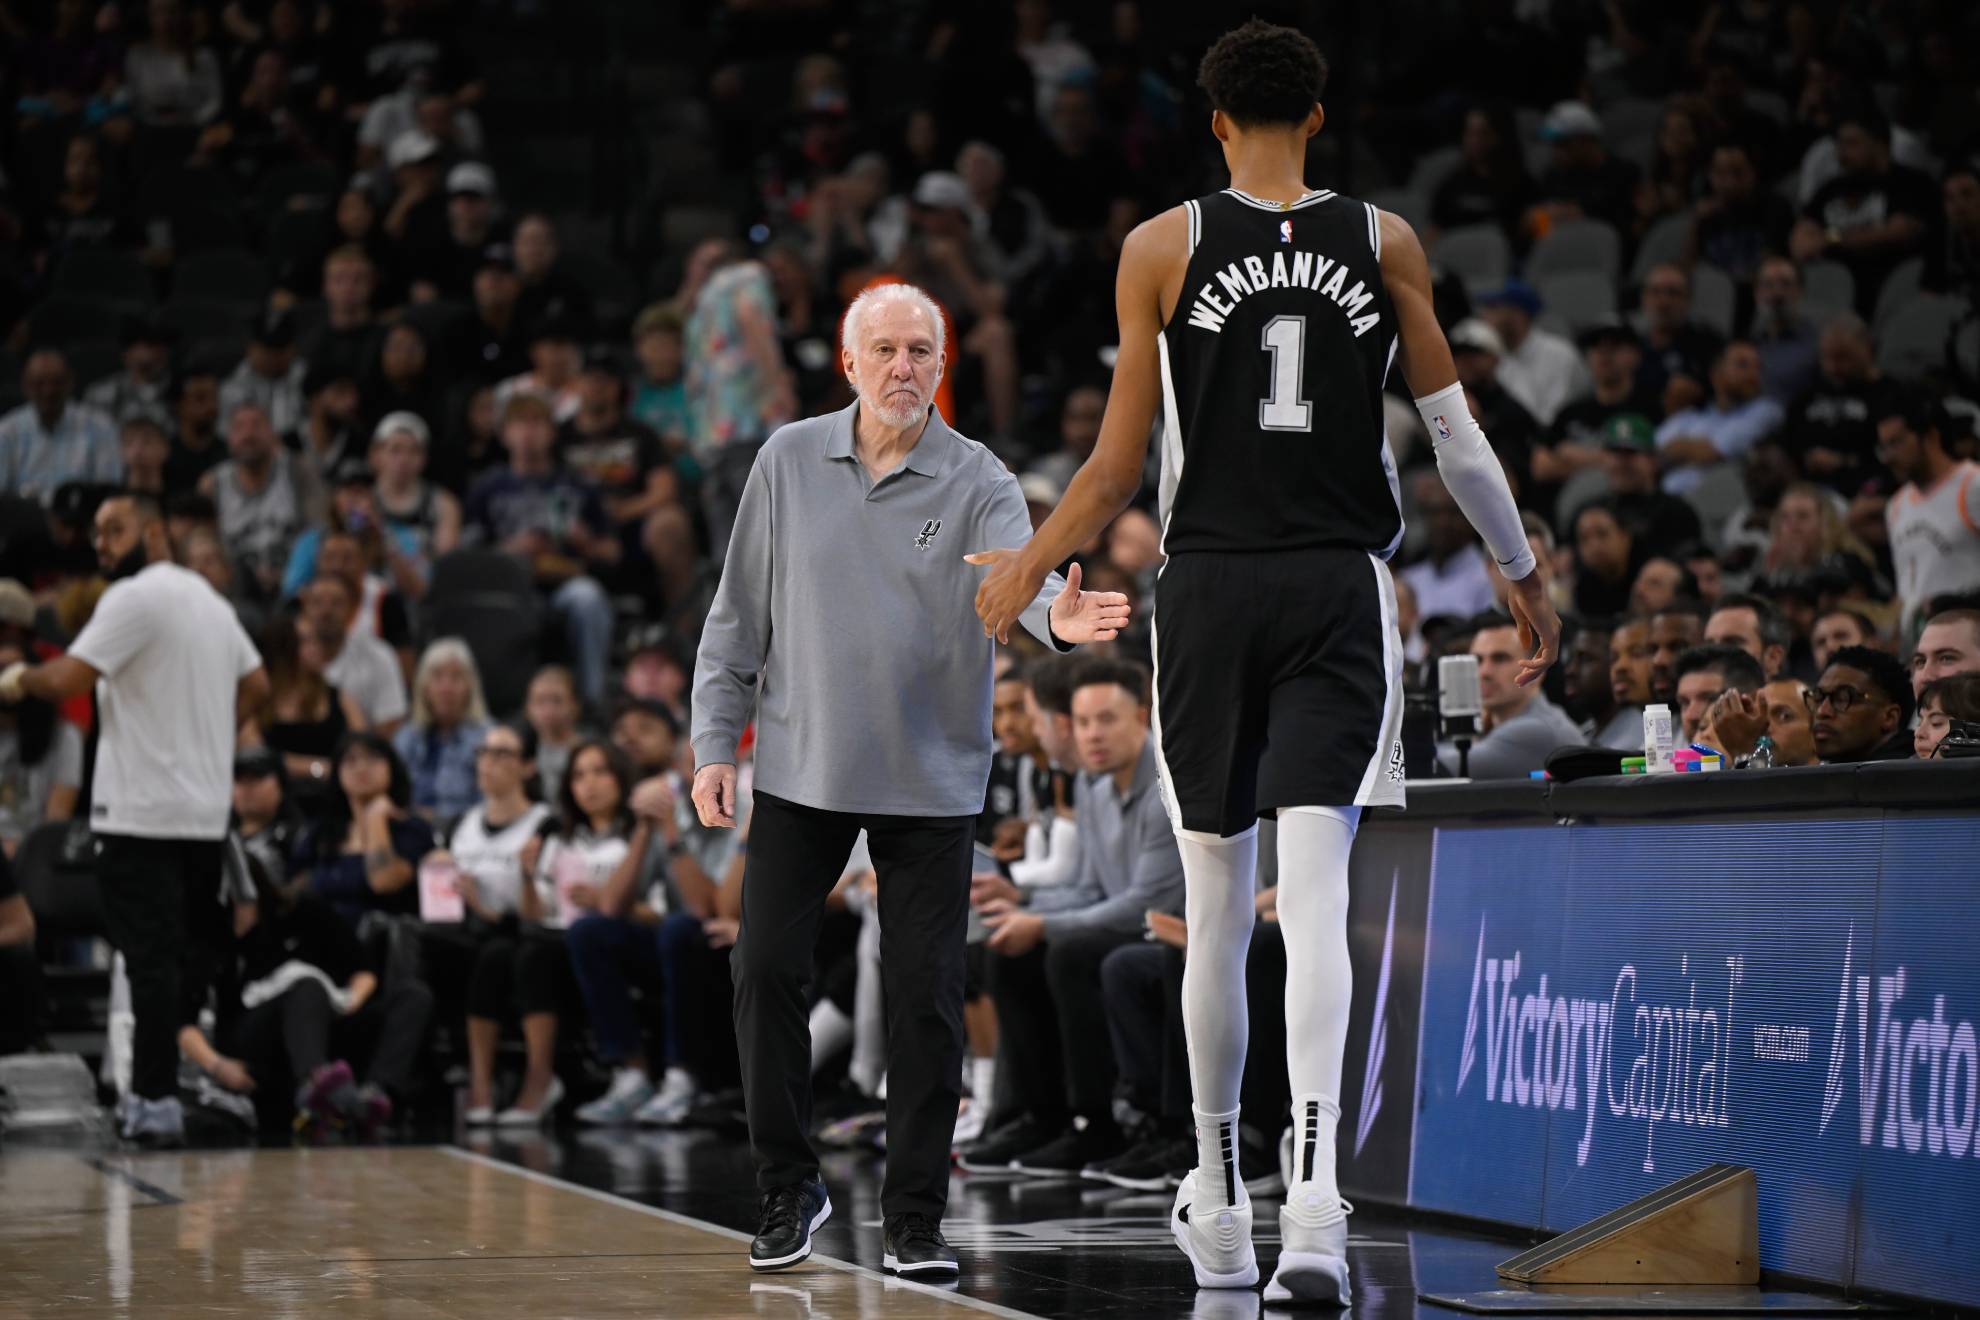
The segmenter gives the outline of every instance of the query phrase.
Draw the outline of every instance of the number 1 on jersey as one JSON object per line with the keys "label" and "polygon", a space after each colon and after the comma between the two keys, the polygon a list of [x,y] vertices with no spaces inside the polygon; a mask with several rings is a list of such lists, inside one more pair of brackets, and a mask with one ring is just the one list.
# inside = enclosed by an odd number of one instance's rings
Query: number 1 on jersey
{"label": "number 1 on jersey", "polygon": [[1311,403],[1298,397],[1304,373],[1304,344],[1306,321],[1305,315],[1278,315],[1268,321],[1261,332],[1262,347],[1270,356],[1270,393],[1259,402],[1259,425],[1263,430],[1311,432]]}

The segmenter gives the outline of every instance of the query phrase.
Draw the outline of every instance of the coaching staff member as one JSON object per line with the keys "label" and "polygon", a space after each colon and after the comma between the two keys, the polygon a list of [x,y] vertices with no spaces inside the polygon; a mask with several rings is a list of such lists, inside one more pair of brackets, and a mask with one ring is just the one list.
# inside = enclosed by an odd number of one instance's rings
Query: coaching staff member
{"label": "coaching staff member", "polygon": [[[699,648],[693,696],[694,801],[704,825],[734,825],[737,740],[756,709],[753,807],[738,940],[732,955],[735,1015],[750,1132],[764,1204],[750,1265],[773,1270],[801,1262],[831,1208],[812,1147],[806,993],[822,906],[864,828],[878,876],[889,1044],[884,1266],[900,1274],[954,1273],[957,1260],[940,1232],[961,1083],[965,936],[975,820],[983,808],[991,758],[992,648],[971,606],[980,572],[963,557],[976,546],[1023,542],[1031,526],[1016,480],[986,448],[953,432],[931,406],[943,370],[944,328],[933,302],[912,285],[882,285],[857,297],[845,317],[843,365],[858,398],[843,411],[781,427],[764,446],[746,484],[719,588]],[[1054,647],[1114,637],[1129,613],[1124,595],[1080,591],[1077,566],[1067,582],[1050,579],[1021,622]]]}
{"label": "coaching staff member", "polygon": [[182,968],[196,980],[223,933],[217,897],[232,791],[232,772],[239,710],[260,703],[268,688],[261,660],[230,606],[201,576],[173,562],[160,507],[148,494],[122,494],[104,501],[95,518],[94,544],[109,585],[68,653],[31,668],[18,663],[0,674],[0,701],[11,705],[25,695],[56,703],[95,687],[100,731],[91,790],[91,819],[107,934],[125,959],[135,1017],[132,1088],[123,1135],[147,1145],[181,1145],[184,1122],[177,1094],[178,1032],[187,1001],[204,986],[181,986]]}

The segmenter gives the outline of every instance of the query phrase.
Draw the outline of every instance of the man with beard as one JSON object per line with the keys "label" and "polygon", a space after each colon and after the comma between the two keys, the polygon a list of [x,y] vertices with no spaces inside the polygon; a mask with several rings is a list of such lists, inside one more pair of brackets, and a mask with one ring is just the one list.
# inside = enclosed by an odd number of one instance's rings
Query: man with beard
{"label": "man with beard", "polygon": [[227,603],[199,575],[174,563],[160,507],[150,496],[123,494],[104,501],[95,518],[95,543],[109,585],[69,653],[31,667],[19,661],[0,674],[0,701],[12,706],[26,696],[58,704],[95,686],[101,725],[91,790],[97,868],[107,934],[125,959],[136,1017],[131,1091],[123,1120],[125,1138],[153,1145],[183,1144],[183,1116],[177,1094],[178,1030],[204,997],[203,959],[227,934],[214,923],[225,910],[214,902],[231,802],[233,757],[240,712],[265,701],[269,684],[258,653]]}
{"label": "man with beard", "polygon": [[1651,700],[1651,669],[1653,654],[1650,619],[1634,615],[1620,622],[1610,637],[1610,685],[1617,709],[1607,725],[1594,736],[1594,744],[1600,746],[1636,748],[1642,745],[1641,720],[1643,709]]}
{"label": "man with beard", "polygon": [[1709,710],[1696,741],[1722,750],[1737,764],[1752,755],[1761,734],[1769,737],[1773,744],[1773,761],[1776,766],[1814,765],[1817,761],[1810,711],[1806,698],[1810,688],[1800,680],[1790,677],[1767,682],[1757,693],[1744,693],[1735,689],[1725,692]]}
{"label": "man with beard", "polygon": [[[993,645],[976,618],[971,597],[978,578],[963,556],[980,546],[1023,544],[1030,528],[1018,482],[986,448],[953,432],[932,405],[942,372],[944,325],[933,300],[912,285],[884,284],[859,295],[846,312],[842,366],[858,400],[841,412],[780,427],[762,446],[742,486],[723,576],[700,643],[693,698],[694,802],[706,827],[736,824],[737,744],[755,712],[754,800],[733,969],[735,1020],[762,1213],[749,1264],[762,1271],[800,1263],[831,1209],[811,1142],[807,979],[823,906],[863,828],[878,877],[888,1025],[887,1175],[882,1194],[885,1268],[904,1275],[956,1274],[956,1257],[940,1233],[962,1074],[965,942],[975,830],[990,767]],[[1123,596],[1081,591],[1078,566],[1048,583],[1024,614],[1025,625],[1053,648],[1114,638],[1127,621]]]}
{"label": "man with beard", "polygon": [[1578,627],[1571,642],[1565,644],[1562,691],[1564,710],[1580,727],[1593,746],[1616,746],[1606,740],[1610,725],[1619,712],[1620,703],[1611,679],[1610,630],[1602,623]]}
{"label": "man with beard", "polygon": [[1812,719],[1815,749],[1824,765],[1910,759],[1914,753],[1910,724],[1915,704],[1911,681],[1902,663],[1888,653],[1865,647],[1846,647],[1834,655],[1804,699]]}
{"label": "man with beard", "polygon": [[1702,607],[1690,602],[1677,602],[1650,617],[1650,639],[1651,648],[1650,685],[1651,701],[1671,704],[1675,710],[1677,677],[1675,664],[1680,653],[1703,642],[1705,620]]}

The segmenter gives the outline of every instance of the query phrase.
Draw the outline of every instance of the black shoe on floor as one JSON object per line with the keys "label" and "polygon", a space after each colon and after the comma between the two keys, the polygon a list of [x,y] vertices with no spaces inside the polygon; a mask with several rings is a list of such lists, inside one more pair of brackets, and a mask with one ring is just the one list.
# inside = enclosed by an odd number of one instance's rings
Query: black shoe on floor
{"label": "black shoe on floor", "polygon": [[1168,1187],[1168,1173],[1180,1163],[1185,1165],[1193,1160],[1196,1144],[1193,1137],[1173,1138],[1164,1136],[1149,1139],[1114,1159],[1091,1166],[1081,1171],[1083,1177],[1131,1190],[1158,1191]]}
{"label": "black shoe on floor", "polygon": [[759,1230],[750,1247],[750,1265],[753,1270],[766,1271],[788,1268],[805,1260],[812,1251],[812,1233],[830,1217],[831,1206],[823,1180],[814,1178],[806,1182],[779,1188],[763,1194]]}
{"label": "black shoe on floor", "polygon": [[908,1213],[887,1218],[884,1232],[883,1267],[887,1272],[908,1277],[931,1275],[956,1275],[959,1270],[957,1258],[935,1221],[919,1213]]}
{"label": "black shoe on floor", "polygon": [[1066,1130],[1054,1139],[1016,1157],[1010,1166],[1020,1173],[1036,1177],[1059,1178],[1077,1178],[1086,1167],[1110,1160],[1125,1152],[1126,1142],[1118,1127],[1110,1123],[1090,1123],[1085,1127]]}
{"label": "black shoe on floor", "polygon": [[966,1171],[980,1173],[1008,1173],[1017,1157],[1041,1146],[1057,1137],[1063,1130],[1060,1126],[1043,1122],[1032,1116],[1027,1115],[992,1131],[976,1142],[963,1148],[959,1164]]}

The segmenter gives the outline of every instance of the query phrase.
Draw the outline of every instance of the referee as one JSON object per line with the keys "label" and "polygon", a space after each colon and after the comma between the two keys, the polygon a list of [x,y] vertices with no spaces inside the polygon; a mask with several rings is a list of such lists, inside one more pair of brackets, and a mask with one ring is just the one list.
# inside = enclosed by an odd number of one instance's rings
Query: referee
{"label": "referee", "polygon": [[124,1117],[124,1137],[152,1147],[183,1144],[183,1117],[177,1093],[178,1033],[189,1002],[204,986],[181,983],[182,968],[198,981],[207,955],[217,951],[222,844],[228,826],[238,711],[265,698],[268,681],[260,659],[230,605],[199,575],[174,563],[160,508],[148,494],[120,494],[103,502],[95,519],[95,543],[102,570],[111,583],[67,654],[33,667],[17,663],[0,674],[0,703],[13,704],[27,696],[55,703],[96,688],[99,734],[91,791],[91,819],[107,934],[125,960],[135,1014],[132,1087]]}
{"label": "referee", "polygon": [[[807,993],[821,909],[863,828],[878,876],[889,1050],[884,1266],[901,1275],[955,1273],[958,1262],[940,1232],[961,1083],[965,936],[975,820],[983,807],[991,758],[992,648],[971,606],[979,574],[963,557],[976,546],[1022,543],[1031,527],[1016,480],[987,449],[953,432],[931,405],[943,371],[944,327],[935,305],[919,288],[893,283],[860,294],[845,316],[843,366],[858,398],[844,411],[783,426],[765,443],[746,484],[719,588],[699,647],[693,698],[694,802],[705,826],[735,825],[737,743],[755,710],[754,798],[738,940],[732,955],[735,1016],[750,1132],[763,1205],[750,1265],[775,1270],[802,1262],[831,1208],[812,1145]],[[1077,565],[1067,581],[1049,580],[1021,622],[1055,649],[1114,637],[1128,617],[1124,595],[1080,591]]]}

